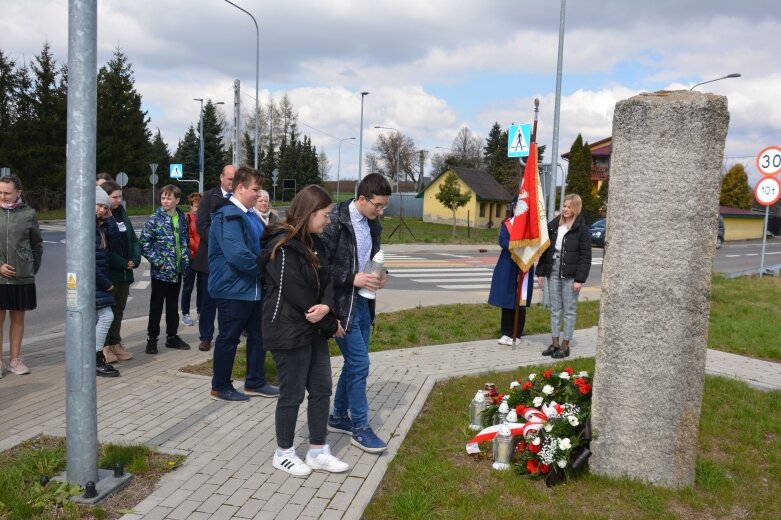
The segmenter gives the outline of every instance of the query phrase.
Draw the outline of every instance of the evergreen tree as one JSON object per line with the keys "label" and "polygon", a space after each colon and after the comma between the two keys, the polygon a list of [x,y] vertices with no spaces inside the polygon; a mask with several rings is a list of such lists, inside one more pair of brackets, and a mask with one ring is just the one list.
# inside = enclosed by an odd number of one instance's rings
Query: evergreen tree
{"label": "evergreen tree", "polygon": [[135,88],[132,67],[124,53],[118,47],[109,62],[99,70],[97,81],[97,170],[115,174],[120,171],[126,172],[130,178],[129,185],[144,186],[146,182],[151,146],[151,133],[148,128],[149,119],[146,111],[142,110],[142,98]]}
{"label": "evergreen tree", "polygon": [[720,195],[719,204],[723,206],[742,209],[750,210],[752,206],[753,196],[751,189],[748,183],[748,178],[744,166],[740,163],[735,163],[729,170],[723,179]]}
{"label": "evergreen tree", "polygon": [[15,62],[12,60],[0,50],[0,163],[8,160],[5,154],[4,143],[14,121],[16,85]]}
{"label": "evergreen tree", "polygon": [[456,224],[456,213],[458,209],[466,205],[471,198],[471,193],[468,189],[464,194],[460,190],[460,186],[456,175],[451,172],[447,174],[443,183],[440,185],[439,190],[435,195],[436,199],[447,208],[452,211],[453,218],[452,239],[455,240]]}
{"label": "evergreen tree", "polygon": [[223,126],[219,119],[216,107],[209,99],[204,106],[203,121],[204,163],[204,180],[205,186],[216,186],[219,181],[219,176],[224,166],[224,158],[225,152],[223,142]]}
{"label": "evergreen tree", "polygon": [[566,182],[565,194],[577,194],[581,197],[583,204],[582,212],[589,222],[595,210],[595,202],[592,193],[592,185],[590,177],[591,159],[590,149],[583,142],[582,137],[579,133],[570,150],[569,157],[569,165]]}
{"label": "evergreen tree", "polygon": [[[168,147],[162,138],[160,130],[158,129],[150,145],[149,163],[154,163],[158,164],[158,172],[163,172],[167,170],[170,163],[174,162],[169,152]],[[189,172],[184,164],[183,166],[185,174],[189,173]],[[150,173],[152,171],[146,170]]]}
{"label": "evergreen tree", "polygon": [[3,138],[3,143],[0,149],[0,156],[3,166],[10,167],[12,172],[22,177],[27,185],[27,179],[33,179],[29,175],[29,159],[35,152],[35,146],[32,140],[32,132],[34,124],[33,91],[33,84],[30,76],[29,69],[26,65],[20,65],[14,71],[14,76],[10,83],[13,89],[13,105],[10,125],[6,134]]}
{"label": "evergreen tree", "polygon": [[[182,164],[184,173],[188,179],[197,179],[200,171],[199,158],[200,143],[199,138],[193,126],[194,125],[190,125],[183,139],[179,141],[178,145],[173,158],[173,162]],[[205,180],[202,189],[204,190],[216,186],[217,182],[210,184]]]}

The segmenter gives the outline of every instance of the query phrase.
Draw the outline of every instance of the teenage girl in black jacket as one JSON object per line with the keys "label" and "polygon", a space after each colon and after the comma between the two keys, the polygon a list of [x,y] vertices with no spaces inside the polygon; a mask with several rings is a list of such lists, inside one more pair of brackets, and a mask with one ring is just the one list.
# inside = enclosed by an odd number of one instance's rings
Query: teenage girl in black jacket
{"label": "teenage girl in black jacket", "polygon": [[[580,291],[588,276],[591,264],[591,246],[589,229],[581,213],[582,203],[580,196],[576,194],[565,195],[562,214],[547,224],[551,246],[545,252],[538,263],[537,272],[540,287],[548,277],[551,300],[551,321],[552,343],[541,355],[557,358],[569,357],[569,346],[575,327],[577,301]],[[559,344],[560,329],[563,314],[563,335]]]}
{"label": "teenage girl in black jacket", "polygon": [[[264,295],[262,317],[263,343],[272,353],[276,365],[280,392],[275,414],[275,423],[278,448],[273,458],[273,466],[294,476],[305,477],[314,469],[335,472],[345,472],[350,466],[331,454],[326,440],[332,383],[328,337],[344,335],[344,330],[333,314],[333,286],[318,235],[330,219],[332,202],[330,195],[321,186],[311,185],[301,190],[294,198],[287,212],[287,221],[269,227],[262,240],[262,248],[258,263],[264,278]],[[297,455],[293,444],[299,407],[307,390],[309,394],[307,412],[310,447],[304,463]]]}

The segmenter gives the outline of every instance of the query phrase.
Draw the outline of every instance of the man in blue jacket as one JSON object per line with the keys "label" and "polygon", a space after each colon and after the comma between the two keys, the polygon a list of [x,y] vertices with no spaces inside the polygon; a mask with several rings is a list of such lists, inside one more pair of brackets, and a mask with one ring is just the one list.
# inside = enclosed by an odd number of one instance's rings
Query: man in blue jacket
{"label": "man in blue jacket", "polygon": [[[213,213],[208,242],[209,278],[208,289],[211,296],[216,302],[219,333],[215,341],[211,398],[224,401],[247,401],[250,395],[278,397],[279,389],[265,381],[265,355],[261,335],[261,280],[257,260],[260,250],[260,239],[264,231],[263,223],[253,210],[262,184],[262,177],[259,171],[248,167],[241,167],[236,172],[229,202]],[[247,330],[247,370],[244,393],[238,391],[233,387],[231,377],[237,347],[243,330]]]}

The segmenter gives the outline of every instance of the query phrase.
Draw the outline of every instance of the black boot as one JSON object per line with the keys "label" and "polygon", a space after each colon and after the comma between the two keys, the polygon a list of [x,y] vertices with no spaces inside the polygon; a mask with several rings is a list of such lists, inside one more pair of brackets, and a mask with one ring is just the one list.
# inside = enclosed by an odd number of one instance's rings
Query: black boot
{"label": "black boot", "polygon": [[147,341],[146,346],[145,352],[148,354],[157,354],[158,352],[157,348],[158,338],[153,338],[149,337]]}
{"label": "black boot", "polygon": [[120,372],[116,369],[110,365],[106,363],[105,357],[102,351],[98,351],[96,354],[96,375],[104,377],[116,377],[120,376]]}

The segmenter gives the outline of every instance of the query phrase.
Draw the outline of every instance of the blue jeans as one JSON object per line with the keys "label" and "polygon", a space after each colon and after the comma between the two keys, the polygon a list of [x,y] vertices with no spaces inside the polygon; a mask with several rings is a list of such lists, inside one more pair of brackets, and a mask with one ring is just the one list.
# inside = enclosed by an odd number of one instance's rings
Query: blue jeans
{"label": "blue jeans", "polygon": [[201,297],[199,322],[198,323],[200,340],[212,340],[214,336],[214,323],[216,312],[215,302],[208,292],[208,273],[199,272],[197,277],[198,291]]}
{"label": "blue jeans", "polygon": [[356,296],[356,304],[353,310],[353,322],[343,338],[335,338],[344,359],[343,367],[338,381],[334,398],[334,410],[333,415],[337,417],[345,417],[349,414],[355,428],[366,428],[369,424],[368,419],[367,380],[369,372],[369,347],[371,323],[368,300],[360,296]]}
{"label": "blue jeans", "polygon": [[261,388],[266,385],[265,370],[265,351],[262,344],[261,327],[261,301],[248,301],[224,299],[215,299],[218,312],[218,320],[219,332],[214,345],[212,390],[225,391],[233,388],[231,376],[237,348],[243,330],[248,331],[246,352],[247,358],[247,372],[245,380],[245,387],[256,389]]}

